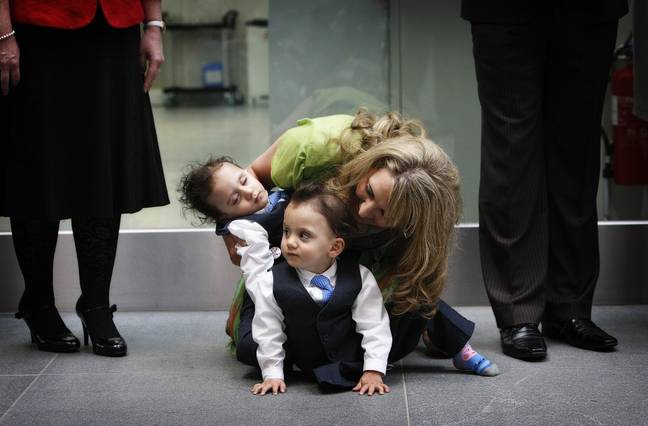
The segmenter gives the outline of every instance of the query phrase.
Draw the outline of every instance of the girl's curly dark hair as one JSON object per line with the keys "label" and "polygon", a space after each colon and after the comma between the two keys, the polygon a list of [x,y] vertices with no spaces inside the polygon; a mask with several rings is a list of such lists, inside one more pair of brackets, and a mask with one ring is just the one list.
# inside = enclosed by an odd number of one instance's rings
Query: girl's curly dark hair
{"label": "girl's curly dark hair", "polygon": [[211,192],[211,180],[213,173],[221,167],[225,162],[240,167],[230,156],[222,156],[216,158],[210,157],[204,162],[192,162],[186,166],[186,171],[182,177],[177,190],[180,194],[179,200],[183,206],[183,215],[189,210],[198,219],[199,224],[212,223],[216,223],[218,219],[222,217],[222,213],[212,206],[207,203],[207,199]]}

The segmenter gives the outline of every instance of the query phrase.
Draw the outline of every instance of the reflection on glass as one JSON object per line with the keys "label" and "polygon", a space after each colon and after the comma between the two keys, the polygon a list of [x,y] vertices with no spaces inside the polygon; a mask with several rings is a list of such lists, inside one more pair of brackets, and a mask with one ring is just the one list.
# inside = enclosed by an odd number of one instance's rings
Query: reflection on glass
{"label": "reflection on glass", "polygon": [[[283,131],[294,126],[298,119],[339,113],[352,114],[361,106],[380,112],[388,109],[388,40],[387,25],[388,9],[385,1],[367,0],[355,2],[321,0],[305,3],[293,0],[235,2],[193,1],[169,1],[164,2],[168,22],[190,24],[218,21],[229,9],[237,11],[236,28],[231,32],[227,47],[229,64],[217,57],[223,50],[220,35],[208,29],[197,31],[167,31],[166,40],[167,62],[159,87],[174,87],[197,88],[204,84],[206,68],[215,71],[213,77],[218,81],[218,68],[212,65],[220,62],[229,74],[229,80],[223,83],[237,86],[236,94],[219,95],[212,90],[167,94],[156,100],[155,114],[168,187],[172,200],[171,206],[159,209],[152,209],[124,217],[123,228],[184,228],[192,225],[192,217],[183,218],[176,189],[181,175],[190,161],[203,161],[210,155],[229,155],[245,166],[268,147]],[[265,20],[269,23],[266,28],[258,26]]]}

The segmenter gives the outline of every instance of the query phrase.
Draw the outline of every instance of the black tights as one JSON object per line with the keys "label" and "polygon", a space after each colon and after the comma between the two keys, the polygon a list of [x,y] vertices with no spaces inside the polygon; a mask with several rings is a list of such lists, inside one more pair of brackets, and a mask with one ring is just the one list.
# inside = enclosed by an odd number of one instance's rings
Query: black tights
{"label": "black tights", "polygon": [[[72,226],[79,267],[80,282],[82,294],[78,304],[81,308],[88,308],[109,305],[109,291],[116,251],[120,221],[120,215],[115,218],[72,218]],[[40,219],[30,219],[11,217],[11,226],[15,251],[25,282],[25,291],[20,303],[20,310],[54,304],[53,279],[53,261],[58,235],[59,221],[51,221]]]}

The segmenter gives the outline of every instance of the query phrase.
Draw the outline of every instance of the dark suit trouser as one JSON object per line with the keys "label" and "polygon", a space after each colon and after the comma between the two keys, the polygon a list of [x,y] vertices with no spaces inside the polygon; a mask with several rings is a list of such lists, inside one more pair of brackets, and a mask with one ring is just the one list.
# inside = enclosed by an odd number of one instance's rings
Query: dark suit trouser
{"label": "dark suit trouser", "polygon": [[574,317],[589,318],[599,266],[596,199],[600,164],[600,125],[604,98],[616,35],[617,21],[591,23],[563,20],[556,16],[548,21],[520,25],[472,23],[473,49],[482,115],[481,174],[479,197],[480,247],[482,270],[487,291],[499,328],[548,319],[558,321]]}

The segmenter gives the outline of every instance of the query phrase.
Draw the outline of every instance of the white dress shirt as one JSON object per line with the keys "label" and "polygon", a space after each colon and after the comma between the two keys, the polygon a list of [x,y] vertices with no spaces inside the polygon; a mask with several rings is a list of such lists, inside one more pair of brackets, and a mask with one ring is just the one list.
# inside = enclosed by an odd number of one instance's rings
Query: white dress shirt
{"label": "white dress shirt", "polygon": [[[237,251],[241,258],[241,264],[246,283],[246,289],[255,305],[255,312],[252,324],[252,334],[254,341],[258,344],[257,357],[264,379],[276,378],[283,379],[283,363],[285,356],[283,345],[286,340],[284,316],[274,297],[272,268],[274,259],[269,247],[267,232],[257,223],[242,219],[230,222],[229,229],[231,233],[246,242],[247,246],[237,247]],[[385,374],[392,341],[389,318],[384,306],[382,296],[374,276],[366,267],[359,265],[362,287],[352,306],[352,317],[356,324],[356,331],[362,335],[361,345],[364,351],[363,371],[372,370]],[[323,291],[309,282],[314,275],[326,275],[335,289],[336,282],[337,261],[330,268],[322,274],[315,274],[309,271],[296,269],[301,282],[314,300],[320,303],[323,299]]]}

